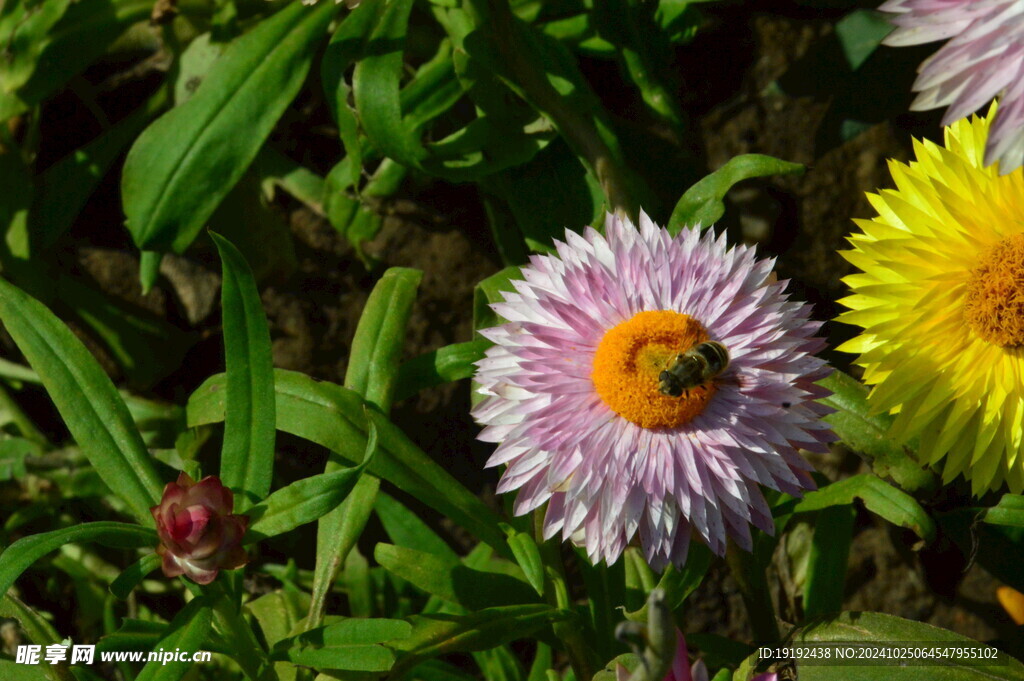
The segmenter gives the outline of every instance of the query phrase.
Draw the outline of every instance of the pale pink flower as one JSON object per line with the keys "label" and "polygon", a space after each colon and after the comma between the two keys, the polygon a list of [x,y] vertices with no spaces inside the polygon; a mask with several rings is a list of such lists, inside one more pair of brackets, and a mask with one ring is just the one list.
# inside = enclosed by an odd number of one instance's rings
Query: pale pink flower
{"label": "pale pink flower", "polygon": [[948,106],[942,124],[947,126],[978,110],[992,99],[999,97],[998,111],[986,143],[985,162],[991,164],[998,161],[1001,174],[1009,173],[1024,164],[1024,0],[890,0],[879,7],[880,11],[898,14],[890,21],[898,27],[882,43],[892,46],[914,45],[952,38],[922,64],[913,87],[919,94],[910,108],[918,111]]}
{"label": "pale pink flower", "polygon": [[216,476],[209,476],[196,483],[186,473],[181,473],[177,481],[166,484],[160,504],[150,509],[157,524],[157,530],[161,543],[156,551],[163,558],[162,569],[166,577],[175,577],[183,574],[199,584],[208,584],[215,579],[220,569],[236,569],[246,564],[248,558],[241,542],[250,521],[247,516],[233,514],[233,494]]}
{"label": "pale pink flower", "polygon": [[[508,464],[497,491],[519,490],[513,511],[519,516],[546,504],[544,538],[558,534],[586,548],[591,560],[613,563],[637,534],[648,561],[656,569],[684,563],[693,530],[718,554],[724,554],[727,535],[749,551],[751,544],[750,524],[772,533],[773,519],[758,484],[796,495],[814,486],[798,447],[821,453],[834,437],[820,418],[828,410],[815,400],[828,392],[815,384],[829,373],[824,362],[813,355],[825,345],[814,334],[821,324],[809,319],[810,306],[789,300],[783,292],[787,283],[770,280],[773,261],[756,259],[752,247],[727,247],[725,237],[686,228],[674,238],[641,213],[640,231],[624,218],[608,216],[604,237],[589,227],[583,236],[567,230],[565,242],[556,242],[557,256],[533,256],[504,302],[491,307],[509,323],[480,332],[495,344],[478,363],[477,381],[485,398],[472,413],[485,427],[479,438],[499,445],[487,465]],[[726,346],[732,362],[721,374],[676,398],[661,392],[658,379],[674,357],[709,339]]]}

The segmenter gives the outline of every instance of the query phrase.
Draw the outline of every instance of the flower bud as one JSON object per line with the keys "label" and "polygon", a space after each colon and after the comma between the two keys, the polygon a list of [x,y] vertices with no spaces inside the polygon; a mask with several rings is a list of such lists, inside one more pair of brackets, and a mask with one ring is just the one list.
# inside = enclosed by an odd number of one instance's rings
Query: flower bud
{"label": "flower bud", "polygon": [[220,569],[234,569],[244,566],[248,559],[241,542],[250,521],[247,516],[233,514],[233,494],[216,476],[207,476],[197,483],[183,471],[177,481],[166,484],[160,504],[150,509],[156,522],[160,543],[157,552],[163,559],[162,570],[167,577],[185,576],[200,584],[208,584],[215,579]]}

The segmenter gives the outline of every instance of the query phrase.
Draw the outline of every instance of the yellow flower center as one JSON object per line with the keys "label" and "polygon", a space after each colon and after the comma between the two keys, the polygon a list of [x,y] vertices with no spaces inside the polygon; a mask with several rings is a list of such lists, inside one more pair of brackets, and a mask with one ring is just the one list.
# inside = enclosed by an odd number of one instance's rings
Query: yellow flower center
{"label": "yellow flower center", "polygon": [[706,329],[698,322],[687,315],[667,310],[641,312],[606,332],[596,350],[592,376],[596,391],[608,407],[626,419],[644,428],[672,428],[687,423],[703,411],[714,393],[715,387],[712,382],[678,397],[664,395],[659,388],[659,374],[666,370],[674,357],[709,339]]}
{"label": "yellow flower center", "polygon": [[984,340],[1002,347],[1014,347],[1024,345],[1024,234],[1014,234],[1002,240],[985,253],[977,267],[973,269],[968,283],[964,314],[965,319],[974,332]]}

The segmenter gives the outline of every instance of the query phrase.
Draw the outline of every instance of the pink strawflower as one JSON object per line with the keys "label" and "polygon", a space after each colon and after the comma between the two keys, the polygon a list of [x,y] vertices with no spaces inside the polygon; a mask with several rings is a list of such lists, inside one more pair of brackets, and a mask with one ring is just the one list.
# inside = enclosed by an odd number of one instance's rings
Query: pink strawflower
{"label": "pink strawflower", "polygon": [[898,28],[882,41],[889,46],[908,46],[952,38],[921,65],[914,89],[919,94],[911,106],[914,111],[948,106],[942,124],[947,126],[979,109],[994,98],[999,97],[999,109],[986,144],[985,164],[1000,163],[1000,174],[1009,173],[1024,164],[1024,0],[890,0],[879,7],[881,11],[899,14],[891,20]]}
{"label": "pink strawflower", "polygon": [[[504,302],[491,307],[509,323],[480,332],[495,344],[478,364],[477,381],[485,398],[472,413],[485,427],[479,438],[499,444],[487,466],[508,465],[497,491],[519,490],[513,511],[520,516],[548,503],[544,524],[545,539],[558,533],[586,549],[592,561],[615,562],[636,534],[652,567],[684,563],[693,529],[718,554],[724,553],[727,534],[749,551],[751,544],[750,523],[772,533],[773,520],[758,483],[795,495],[813,487],[808,464],[797,452],[798,447],[821,453],[833,436],[819,417],[828,410],[814,400],[828,393],[814,383],[828,374],[825,363],[812,355],[825,345],[814,334],[821,324],[809,320],[809,306],[786,299],[784,282],[771,281],[772,260],[757,260],[751,247],[727,247],[725,237],[686,228],[675,239],[641,213],[639,232],[626,218],[608,216],[604,237],[589,227],[583,236],[567,230],[565,243],[556,242],[557,256],[533,256]],[[662,392],[662,376],[679,355],[706,341],[717,341],[726,347],[732,361],[722,373],[677,397]]]}
{"label": "pink strawflower", "polygon": [[157,550],[163,560],[162,569],[166,577],[175,577],[183,574],[199,584],[208,584],[215,579],[220,569],[236,569],[246,564],[248,558],[241,542],[250,521],[247,516],[233,514],[233,494],[216,476],[207,476],[197,483],[185,473],[181,473],[177,481],[166,484],[160,504],[151,508],[161,543]]}

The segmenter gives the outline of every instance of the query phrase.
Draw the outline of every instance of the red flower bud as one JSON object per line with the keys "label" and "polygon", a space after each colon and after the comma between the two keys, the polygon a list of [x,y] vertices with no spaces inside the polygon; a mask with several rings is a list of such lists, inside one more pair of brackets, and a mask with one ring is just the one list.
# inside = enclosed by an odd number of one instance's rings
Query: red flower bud
{"label": "red flower bud", "polygon": [[246,565],[248,558],[241,542],[250,521],[247,516],[233,514],[233,494],[216,476],[207,476],[197,483],[182,471],[177,481],[166,484],[160,504],[151,508],[161,543],[157,550],[163,560],[162,569],[166,577],[175,577],[183,574],[199,584],[208,584],[215,579],[220,569],[234,569]]}

